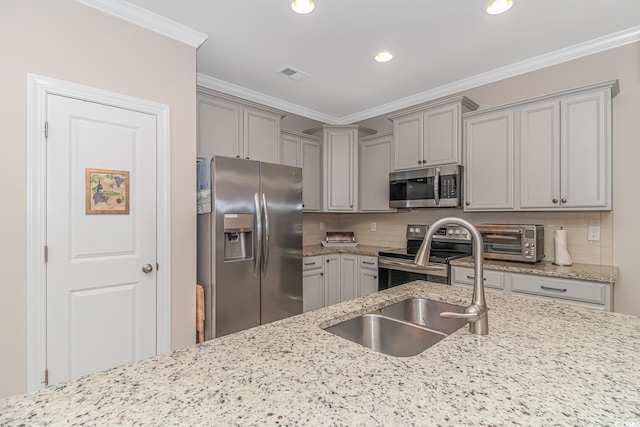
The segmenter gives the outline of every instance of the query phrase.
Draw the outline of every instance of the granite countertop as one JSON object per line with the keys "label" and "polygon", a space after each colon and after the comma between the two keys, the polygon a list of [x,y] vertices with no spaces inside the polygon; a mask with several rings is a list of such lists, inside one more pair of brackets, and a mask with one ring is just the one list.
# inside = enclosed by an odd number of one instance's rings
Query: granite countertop
{"label": "granite countertop", "polygon": [[320,243],[315,245],[307,245],[303,246],[303,256],[314,256],[341,253],[346,253],[370,256],[377,256],[380,251],[392,249],[388,247],[383,247],[363,245],[359,244],[355,247],[323,247]]}
{"label": "granite countertop", "polygon": [[441,425],[464,426],[493,425],[636,425],[640,418],[640,318],[496,293],[486,294],[489,310],[489,335],[473,336],[466,326],[417,356],[404,358],[383,355],[321,330],[320,325],[327,326],[411,296],[426,297],[466,306],[471,296],[468,290],[424,282],[412,283],[227,336],[201,344],[27,394],[0,400],[0,425],[198,425],[368,425]]}
{"label": "granite countertop", "polygon": [[[492,260],[485,259],[483,265],[485,269],[515,273],[532,274],[560,278],[581,280],[606,283],[613,285],[617,279],[619,272],[618,267],[592,264],[583,264],[575,263],[570,266],[559,266],[547,261],[541,261],[533,264],[527,263]],[[452,266],[456,266],[473,268],[475,264],[473,257],[466,257],[450,261]]]}

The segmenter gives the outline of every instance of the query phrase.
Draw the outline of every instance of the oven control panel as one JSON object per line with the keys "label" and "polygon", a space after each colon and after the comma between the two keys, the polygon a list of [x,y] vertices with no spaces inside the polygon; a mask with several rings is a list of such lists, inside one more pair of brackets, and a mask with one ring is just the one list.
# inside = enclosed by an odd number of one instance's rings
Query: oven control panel
{"label": "oven control panel", "polygon": [[[437,230],[434,236],[434,240],[449,241],[471,241],[471,236],[469,232],[466,228],[459,226],[452,226],[443,227]],[[428,225],[408,225],[406,235],[407,240],[423,240],[429,227]]]}

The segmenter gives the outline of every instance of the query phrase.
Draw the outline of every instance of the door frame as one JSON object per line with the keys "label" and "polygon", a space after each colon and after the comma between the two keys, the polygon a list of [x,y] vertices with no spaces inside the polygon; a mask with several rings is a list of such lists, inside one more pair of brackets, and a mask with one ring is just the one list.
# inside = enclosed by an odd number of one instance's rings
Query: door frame
{"label": "door frame", "polygon": [[46,242],[46,146],[44,127],[47,115],[47,95],[58,95],[148,114],[156,116],[157,148],[157,231],[157,262],[160,267],[157,271],[156,330],[156,354],[170,352],[171,304],[171,239],[170,146],[170,107],[167,105],[73,83],[33,74],[27,74],[27,210],[27,362],[27,387],[29,392],[44,386],[46,363],[46,265],[44,258],[44,249]]}

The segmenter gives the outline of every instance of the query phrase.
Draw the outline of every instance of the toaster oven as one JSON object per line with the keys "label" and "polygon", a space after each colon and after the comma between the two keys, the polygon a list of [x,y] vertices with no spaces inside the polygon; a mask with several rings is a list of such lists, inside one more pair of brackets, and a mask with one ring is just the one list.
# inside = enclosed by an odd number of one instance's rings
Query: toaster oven
{"label": "toaster oven", "polygon": [[477,224],[476,227],[481,234],[483,239],[484,251],[484,258],[501,260],[527,262],[534,263],[544,258],[544,226],[540,225],[487,224]]}

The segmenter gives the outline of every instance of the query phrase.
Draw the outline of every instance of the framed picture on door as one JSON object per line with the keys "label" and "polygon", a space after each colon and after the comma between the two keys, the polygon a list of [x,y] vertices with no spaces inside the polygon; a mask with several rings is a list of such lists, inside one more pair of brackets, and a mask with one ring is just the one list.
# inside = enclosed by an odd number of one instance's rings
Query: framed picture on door
{"label": "framed picture on door", "polygon": [[130,182],[130,175],[129,171],[125,171],[85,168],[85,198],[86,214],[129,214],[130,208],[129,196]]}

